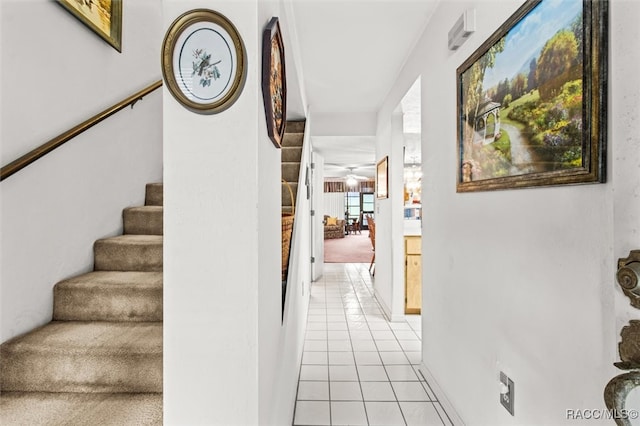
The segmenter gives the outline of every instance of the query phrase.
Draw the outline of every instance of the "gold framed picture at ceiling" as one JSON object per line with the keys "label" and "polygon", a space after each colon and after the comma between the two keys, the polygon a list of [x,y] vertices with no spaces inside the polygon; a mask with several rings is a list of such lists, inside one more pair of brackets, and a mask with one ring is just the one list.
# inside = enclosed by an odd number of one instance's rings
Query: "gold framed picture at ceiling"
{"label": "gold framed picture at ceiling", "polygon": [[385,199],[389,197],[388,188],[388,156],[386,156],[378,162],[376,166],[376,178],[375,182],[376,198],[379,199]]}
{"label": "gold framed picture at ceiling", "polygon": [[246,51],[241,37],[233,23],[219,12],[207,9],[194,9],[184,13],[174,20],[166,32],[162,46],[162,74],[168,90],[177,101],[190,111],[202,114],[217,114],[231,107],[239,97],[245,84],[247,69]]}
{"label": "gold framed picture at ceiling", "polygon": [[605,182],[607,119],[607,53],[608,1],[564,0],[560,2],[548,0],[528,0],[479,48],[457,69],[457,97],[458,137],[457,192],[481,191],[555,185]]}
{"label": "gold framed picture at ceiling", "polygon": [[286,125],[286,81],[284,47],[278,17],[273,17],[267,25],[263,33],[262,60],[262,90],[268,133],[269,137],[277,148],[281,147]]}
{"label": "gold framed picture at ceiling", "polygon": [[119,52],[121,52],[122,38],[122,0],[57,0],[56,2],[68,11],[80,21],[113,47]]}

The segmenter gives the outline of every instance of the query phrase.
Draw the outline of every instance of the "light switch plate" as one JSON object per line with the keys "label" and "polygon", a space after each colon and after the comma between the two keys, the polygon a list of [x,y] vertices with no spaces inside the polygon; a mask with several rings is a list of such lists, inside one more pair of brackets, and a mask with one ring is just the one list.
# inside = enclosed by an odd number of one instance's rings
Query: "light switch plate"
{"label": "light switch plate", "polygon": [[513,417],[514,413],[514,384],[512,380],[507,377],[505,373],[500,372],[500,381],[502,385],[501,388],[507,391],[500,394],[500,402]]}

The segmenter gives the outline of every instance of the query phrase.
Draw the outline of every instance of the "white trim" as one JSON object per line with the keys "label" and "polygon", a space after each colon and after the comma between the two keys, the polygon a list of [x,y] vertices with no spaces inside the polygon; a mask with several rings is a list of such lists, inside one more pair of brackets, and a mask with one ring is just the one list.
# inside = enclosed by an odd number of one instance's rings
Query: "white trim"
{"label": "white trim", "polygon": [[427,382],[435,395],[437,400],[439,401],[454,426],[462,426],[466,425],[451,403],[431,372],[423,361],[420,365],[419,371]]}
{"label": "white trim", "polygon": [[378,303],[382,309],[385,316],[388,321],[393,322],[402,322],[406,319],[404,314],[392,315],[391,311],[387,305],[384,302],[383,298],[378,296],[377,290],[374,289],[374,296]]}

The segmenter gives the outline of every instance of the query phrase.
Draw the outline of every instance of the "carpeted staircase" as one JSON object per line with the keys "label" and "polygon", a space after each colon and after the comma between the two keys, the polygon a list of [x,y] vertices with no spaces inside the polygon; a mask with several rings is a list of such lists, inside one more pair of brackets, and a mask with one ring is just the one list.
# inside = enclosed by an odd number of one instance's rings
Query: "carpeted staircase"
{"label": "carpeted staircase", "polygon": [[53,321],[28,333],[5,342],[0,348],[0,425],[18,425],[162,425],[162,347],[163,189],[162,184],[147,184],[145,206],[128,208],[123,211],[124,235],[99,240],[94,243],[94,271],[62,281],[55,286]]}
{"label": "carpeted staircase", "polygon": [[[303,145],[305,121],[287,121],[281,147],[281,177],[286,183],[282,182],[281,207],[283,216],[292,214],[294,209],[295,202],[298,190],[298,183]],[[282,311],[284,315],[284,309],[286,294],[288,267],[290,255],[290,238],[291,234],[289,233],[288,249],[289,257],[283,255],[282,302]],[[285,249],[284,224],[285,219],[283,219],[283,253]]]}
{"label": "carpeted staircase", "polygon": [[[292,121],[288,121],[285,128],[285,133],[282,141],[281,152],[281,172],[282,178],[289,183],[293,192],[294,199],[296,198],[298,189],[298,181],[300,170],[300,161],[301,161],[305,122],[303,121],[296,122]],[[291,213],[292,204],[289,192],[284,183],[282,186],[282,213]]]}

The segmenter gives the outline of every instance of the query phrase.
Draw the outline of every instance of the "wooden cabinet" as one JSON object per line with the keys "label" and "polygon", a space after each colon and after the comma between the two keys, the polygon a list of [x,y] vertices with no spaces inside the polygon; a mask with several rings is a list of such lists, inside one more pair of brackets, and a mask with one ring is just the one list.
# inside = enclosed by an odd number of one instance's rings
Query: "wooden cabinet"
{"label": "wooden cabinet", "polygon": [[421,314],[421,276],[421,236],[405,236],[405,314]]}

